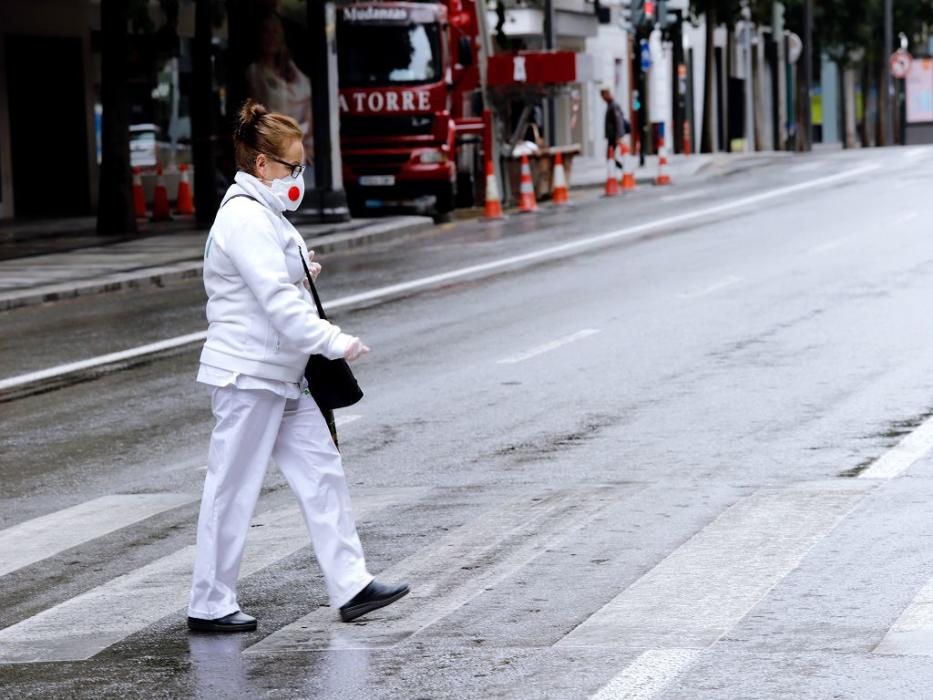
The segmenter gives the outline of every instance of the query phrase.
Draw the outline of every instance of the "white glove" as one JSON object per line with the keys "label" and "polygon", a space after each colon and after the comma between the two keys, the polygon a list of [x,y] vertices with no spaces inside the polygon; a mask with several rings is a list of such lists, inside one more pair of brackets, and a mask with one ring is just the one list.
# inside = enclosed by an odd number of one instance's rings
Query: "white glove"
{"label": "white glove", "polygon": [[[313,261],[315,254],[313,250],[308,252],[308,267],[312,281],[316,281],[322,269],[321,264]],[[305,278],[304,283],[305,288],[310,290],[310,285]]]}
{"label": "white glove", "polygon": [[353,362],[369,352],[370,348],[361,342],[360,338],[354,337],[348,345],[344,354],[344,359],[350,362]]}

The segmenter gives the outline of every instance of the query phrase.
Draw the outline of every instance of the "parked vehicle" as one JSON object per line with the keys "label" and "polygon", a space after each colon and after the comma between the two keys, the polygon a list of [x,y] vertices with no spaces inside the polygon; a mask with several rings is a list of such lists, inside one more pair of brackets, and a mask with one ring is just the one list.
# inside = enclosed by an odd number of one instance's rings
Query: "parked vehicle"
{"label": "parked vehicle", "polygon": [[432,199],[435,213],[444,215],[460,202],[471,203],[479,167],[483,125],[477,65],[478,27],[474,0],[444,0],[437,2],[364,2],[344,4],[339,8],[338,33],[339,92],[344,186],[353,211],[401,204],[421,207]]}
{"label": "parked vehicle", "polygon": [[[158,125],[149,123],[130,125],[130,139],[129,143],[131,167],[137,167],[144,171],[154,171],[159,164],[166,168],[173,161],[173,148],[172,143],[160,140],[161,130]],[[180,143],[175,145],[174,152],[174,162],[178,164],[191,162],[191,150],[189,145]]]}

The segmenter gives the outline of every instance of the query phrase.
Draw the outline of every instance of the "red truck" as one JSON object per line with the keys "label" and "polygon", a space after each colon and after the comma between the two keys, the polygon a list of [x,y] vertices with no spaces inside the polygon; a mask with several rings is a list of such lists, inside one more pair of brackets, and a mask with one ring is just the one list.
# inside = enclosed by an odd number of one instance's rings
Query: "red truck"
{"label": "red truck", "polygon": [[483,126],[478,67],[479,30],[474,0],[445,0],[433,2],[348,2],[338,6],[337,32],[341,144],[344,186],[353,212],[396,205],[432,208],[440,216],[450,211],[460,202],[471,202],[480,168]]}

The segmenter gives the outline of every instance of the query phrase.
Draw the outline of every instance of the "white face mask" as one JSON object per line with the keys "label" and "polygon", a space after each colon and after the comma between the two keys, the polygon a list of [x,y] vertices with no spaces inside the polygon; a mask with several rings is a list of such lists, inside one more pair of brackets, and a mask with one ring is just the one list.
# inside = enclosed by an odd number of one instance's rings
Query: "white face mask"
{"label": "white face mask", "polygon": [[300,205],[304,195],[304,180],[302,175],[296,178],[288,176],[271,181],[271,190],[283,204],[286,210],[295,211]]}

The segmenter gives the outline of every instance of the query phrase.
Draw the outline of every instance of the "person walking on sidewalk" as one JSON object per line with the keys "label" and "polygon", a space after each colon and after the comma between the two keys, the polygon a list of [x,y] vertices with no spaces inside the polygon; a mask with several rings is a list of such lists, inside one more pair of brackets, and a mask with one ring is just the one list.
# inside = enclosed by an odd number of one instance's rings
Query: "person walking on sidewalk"
{"label": "person walking on sidewalk", "polygon": [[[187,622],[192,631],[232,632],[256,630],[256,619],[240,611],[236,585],[247,532],[270,458],[274,459],[297,496],[326,585],[330,602],[347,622],[406,596],[408,585],[386,585],[376,581],[367,569],[352,511],[341,459],[324,418],[301,377],[310,353],[353,361],[370,351],[360,340],[318,316],[304,282],[305,243],[282,212],[296,209],[302,200],[304,159],[301,128],[291,117],[267,111],[262,105],[248,100],[240,112],[234,139],[237,174],[222,203],[205,246],[204,272],[209,328],[200,359],[197,381],[212,387],[212,409],[216,422],[212,433],[197,532],[196,556]],[[314,278],[322,267],[306,254]]]}
{"label": "person walking on sidewalk", "polygon": [[605,117],[605,137],[607,141],[608,148],[614,152],[618,154],[622,139],[631,132],[631,128],[620,105],[614,99],[611,89],[607,86],[603,86],[600,91],[600,95],[606,103],[607,107]]}

